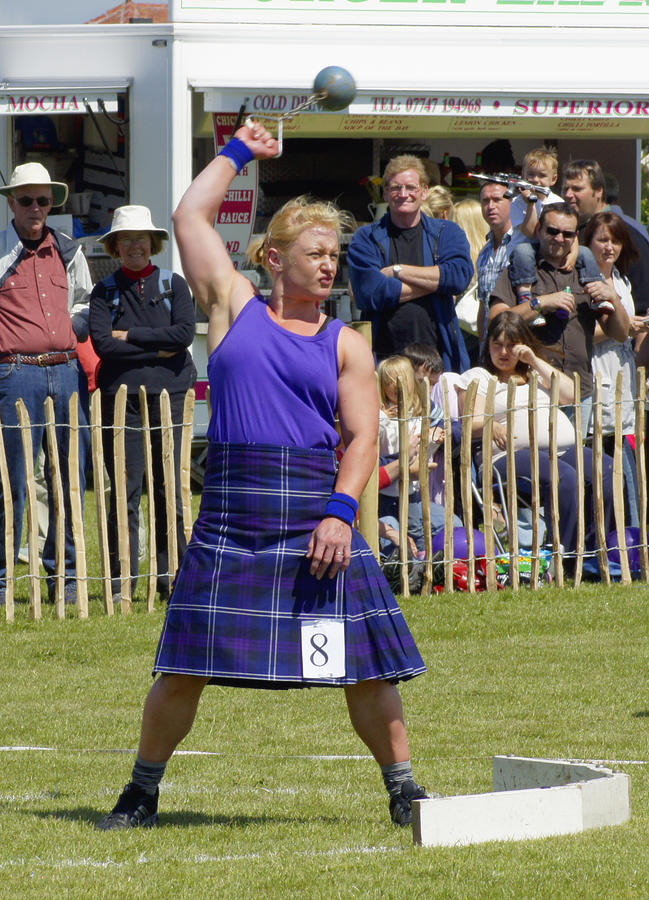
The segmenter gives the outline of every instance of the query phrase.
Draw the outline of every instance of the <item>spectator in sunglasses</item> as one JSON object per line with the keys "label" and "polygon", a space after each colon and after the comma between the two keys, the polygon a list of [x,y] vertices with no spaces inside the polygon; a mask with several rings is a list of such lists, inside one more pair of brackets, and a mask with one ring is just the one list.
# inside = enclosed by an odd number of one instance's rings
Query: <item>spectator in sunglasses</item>
{"label": "spectator in sunglasses", "polygon": [[[597,304],[593,304],[575,269],[565,270],[565,263],[577,239],[578,215],[568,203],[546,204],[542,209],[535,234],[539,244],[536,259],[536,280],[532,287],[530,299],[521,302],[506,270],[501,274],[490,297],[490,319],[510,308],[532,326],[535,337],[545,349],[545,355],[549,363],[560,371],[570,375],[579,373],[581,381],[581,410],[583,434],[587,434],[592,404],[593,383],[591,365],[595,324],[599,324],[607,337],[622,342],[626,339],[629,329],[629,318],[613,288],[600,295]],[[540,315],[543,320],[535,324]]]}
{"label": "spectator in sunglasses", "polygon": [[[76,602],[76,563],[71,521],[69,471],[69,449],[70,427],[56,427],[58,450],[65,503],[65,572],[55,572],[55,513],[50,481],[49,453],[44,432],[44,403],[47,396],[53,399],[57,426],[69,426],[69,399],[76,392],[79,398],[79,474],[82,497],[85,490],[85,474],[89,448],[87,379],[77,359],[77,342],[88,337],[88,304],[92,282],[85,256],[77,242],[47,225],[47,218],[53,207],[63,206],[69,190],[64,183],[52,181],[47,169],[39,163],[28,163],[15,167],[8,184],[0,188],[0,193],[6,196],[13,218],[8,228],[0,233],[0,415],[5,452],[11,466],[14,546],[16,558],[19,550],[26,493],[25,465],[20,429],[11,427],[18,424],[15,402],[20,398],[25,402],[31,423],[34,462],[42,448],[45,454],[45,470],[48,487],[49,523],[42,559],[46,573],[49,599],[55,599],[56,574],[66,576],[62,586],[66,602]],[[6,585],[5,542],[0,540],[0,604],[5,603]],[[4,509],[0,503],[0,527],[5,530]]]}

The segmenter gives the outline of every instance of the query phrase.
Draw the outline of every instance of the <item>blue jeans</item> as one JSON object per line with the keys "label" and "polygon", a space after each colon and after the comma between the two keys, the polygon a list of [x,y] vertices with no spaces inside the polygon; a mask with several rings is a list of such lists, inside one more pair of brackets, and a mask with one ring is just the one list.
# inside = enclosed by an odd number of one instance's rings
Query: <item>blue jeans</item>
{"label": "blue jeans", "polygon": [[[566,553],[574,553],[576,549],[577,527],[577,496],[576,453],[574,448],[570,448],[558,458],[559,489],[558,494],[560,540]],[[597,544],[593,507],[593,454],[589,448],[584,448],[584,475],[586,502],[586,525],[585,546],[587,550],[596,550]],[[547,452],[539,450],[539,475],[540,497],[545,513],[547,528],[551,531],[551,485],[549,456]],[[603,473],[602,484],[606,534],[611,530],[613,519],[613,459],[603,454]],[[515,452],[517,487],[523,496],[530,497],[531,471],[531,457],[528,448]],[[493,464],[504,480],[507,474],[507,461],[504,455]]]}
{"label": "blue jeans", "polygon": [[[514,288],[524,284],[533,284],[537,281],[536,258],[537,244],[531,243],[516,244],[509,257],[509,274],[511,283]],[[580,246],[575,267],[581,285],[604,280],[599,268],[591,251],[588,247]]]}
{"label": "blue jeans", "polygon": [[[79,455],[80,483],[82,499],[85,491],[87,461],[89,457],[90,437],[88,426],[88,392],[87,379],[76,359],[62,364],[42,367],[37,365],[0,363],[0,414],[5,452],[10,474],[13,506],[14,546],[14,562],[17,558],[20,543],[26,494],[25,466],[22,441],[15,404],[19,397],[23,400],[30,418],[34,464],[42,446],[45,454],[45,476],[48,487],[49,513],[48,529],[42,559],[46,573],[51,576],[55,571],[55,517],[53,495],[51,489],[51,475],[45,428],[44,401],[49,396],[53,399],[57,443],[64,498],[65,524],[65,578],[73,578],[77,572],[71,518],[69,472],[69,436],[69,398],[75,391],[79,395]],[[6,574],[5,544],[3,538],[0,542],[0,585],[4,582]],[[0,526],[4,534],[4,509],[0,503]]]}

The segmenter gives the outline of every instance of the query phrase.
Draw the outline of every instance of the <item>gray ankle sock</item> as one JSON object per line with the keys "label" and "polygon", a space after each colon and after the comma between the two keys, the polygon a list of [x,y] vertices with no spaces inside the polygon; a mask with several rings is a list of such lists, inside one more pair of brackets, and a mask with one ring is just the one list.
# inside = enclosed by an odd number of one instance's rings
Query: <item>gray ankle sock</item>
{"label": "gray ankle sock", "polygon": [[166,762],[160,763],[154,763],[145,761],[138,755],[132,771],[131,781],[143,789],[147,794],[154,795],[163,776],[166,768]]}
{"label": "gray ankle sock", "polygon": [[381,767],[384,783],[390,796],[392,796],[400,793],[402,784],[406,781],[414,780],[413,774],[410,761],[408,761],[389,764]]}

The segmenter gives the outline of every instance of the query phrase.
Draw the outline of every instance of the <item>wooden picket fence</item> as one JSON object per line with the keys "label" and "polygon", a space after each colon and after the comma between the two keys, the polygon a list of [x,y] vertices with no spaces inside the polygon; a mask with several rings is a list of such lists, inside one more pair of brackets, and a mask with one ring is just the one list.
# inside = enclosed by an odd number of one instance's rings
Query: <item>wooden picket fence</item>
{"label": "wooden picket fence", "polygon": [[[86,535],[79,475],[79,423],[77,395],[70,399],[70,439],[69,487],[77,573],[77,603],[74,608],[79,618],[88,618],[88,583],[101,581],[104,612],[112,616],[114,608],[109,561],[100,392],[96,391],[91,398],[89,422],[98,535]],[[493,479],[483,478],[481,491],[482,523],[474,522],[471,421],[478,383],[470,384],[465,396],[458,477],[454,474],[448,394],[444,395],[444,424],[447,437],[440,452],[444,469],[445,509],[443,590],[454,591],[454,546],[453,517],[456,495],[460,497],[466,534],[469,593],[475,591],[474,527],[484,530],[487,589],[497,587],[496,561],[501,555],[495,547]],[[115,395],[114,440],[121,589],[118,607],[124,615],[132,611],[126,484],[125,431],[126,386]],[[28,573],[19,577],[28,579],[30,616],[36,620],[42,617],[37,507],[30,420],[24,403],[19,399],[17,406],[26,463]],[[56,572],[55,615],[62,620],[66,616],[64,594],[64,495],[56,443],[53,404],[48,399],[44,411],[56,515]],[[602,489],[602,377],[596,376],[594,391],[594,509],[601,580],[608,584],[611,579],[606,542]],[[540,545],[539,437],[536,413],[537,377],[533,373],[530,383],[529,429],[532,478],[531,503],[532,516],[531,589],[539,587]],[[169,397],[165,390],[161,396],[164,477],[167,501],[169,569],[173,575],[178,564],[175,509],[174,440]],[[632,582],[625,536],[625,524],[621,422],[622,378],[619,374],[616,389],[616,421],[614,467],[614,516],[617,529],[622,583]],[[558,379],[552,381],[549,428],[552,504],[544,513],[550,525],[556,585],[564,586],[558,523],[558,499],[557,437]],[[4,535],[7,564],[5,617],[14,621],[17,577],[13,560],[14,535],[9,463],[0,440],[0,473],[6,526]],[[193,389],[186,394],[183,420],[180,476],[184,532],[189,540],[192,524],[190,480],[194,400]],[[640,522],[646,522],[645,412],[646,386],[644,369],[638,369],[635,408],[635,460],[638,479]],[[407,522],[410,475],[408,461],[410,401],[403,383],[398,384],[400,444],[400,522]],[[583,461],[580,404],[576,403],[575,423],[579,496],[577,515],[577,548],[573,584],[578,588],[583,576],[585,523]],[[359,510],[360,528],[378,558],[378,453],[377,464],[362,496]],[[518,500],[516,491],[505,491],[510,584],[519,589]],[[428,485],[428,445],[430,393],[427,381],[420,384],[422,408],[418,482]],[[157,582],[154,503],[148,502],[147,610],[153,609]],[[485,422],[481,443],[483,472],[492,470],[493,412],[496,382],[492,379],[486,399]],[[429,492],[421,490],[427,565],[422,593],[430,593],[434,584]],[[507,485],[516,484],[513,421],[514,379],[508,384]],[[147,493],[152,497],[152,456],[145,388],[140,389]],[[407,528],[400,528],[401,593],[409,595]],[[649,563],[646,528],[642,529],[638,548],[642,580],[649,584]],[[87,540],[98,540],[100,572],[88,573]],[[579,378],[575,375],[575,396],[579,397]]]}
{"label": "wooden picket fence", "polygon": [[[70,398],[69,485],[72,525],[76,556],[77,599],[76,610],[79,618],[88,618],[88,583],[91,578],[101,578],[104,610],[110,616],[114,611],[108,548],[107,507],[104,486],[104,451],[102,437],[101,394],[98,389],[90,400],[90,419],[91,447],[100,567],[100,575],[89,575],[86,549],[89,536],[85,533],[79,471],[79,422],[77,393]],[[123,384],[115,397],[114,427],[115,484],[121,583],[120,602],[121,613],[132,612],[129,538],[126,489],[125,422],[127,390]],[[27,540],[29,557],[28,570],[30,614],[33,619],[42,617],[36,488],[34,471],[31,424],[24,402],[19,399],[16,403],[25,459],[27,493],[26,498]],[[56,440],[53,401],[47,397],[44,411],[56,520],[56,536],[55,613],[58,618],[65,618],[65,516],[63,487]],[[160,396],[163,462],[168,530],[167,535],[170,573],[175,573],[178,564],[176,522],[176,482],[174,470],[174,441],[169,394],[164,390]],[[5,612],[7,621],[14,621],[16,576],[14,560],[13,508],[10,485],[11,477],[2,441],[0,441],[0,469],[5,521],[5,554],[7,562]],[[189,539],[192,526],[190,475],[195,393],[193,389],[186,393],[183,416],[180,483],[185,537]],[[147,609],[154,609],[157,575],[154,503],[148,502],[148,535]],[[146,390],[142,386],[140,393],[145,460],[145,484],[150,499],[153,495],[152,454]]]}
{"label": "wooden picket fence", "polygon": [[[480,491],[483,522],[474,522],[472,463],[472,420],[478,385],[475,381],[469,385],[465,395],[458,480],[453,468],[448,393],[444,393],[444,425],[447,436],[441,452],[444,469],[445,509],[443,590],[454,591],[454,541],[453,514],[457,492],[460,496],[466,536],[469,592],[475,592],[476,562],[474,548],[474,527],[484,531],[487,589],[497,588],[496,560],[503,557],[495,548],[493,478],[483,477]],[[599,373],[594,380],[593,490],[597,553],[602,583],[611,582],[602,491],[602,382]],[[530,380],[529,427],[530,438],[532,539],[530,585],[533,590],[539,587],[541,532],[539,473],[539,433],[537,421],[538,376],[533,372]],[[560,489],[557,461],[557,419],[559,384],[556,374],[552,380],[549,422],[549,451],[551,475],[551,510],[543,510],[552,535],[552,555],[555,585],[564,587],[564,578],[559,532],[558,498]],[[622,584],[629,584],[632,579],[625,533],[624,483],[622,455],[622,372],[616,382],[616,415],[613,484],[615,526],[617,530]],[[646,379],[644,367],[637,371],[637,387],[635,405],[635,462],[638,484],[640,523],[647,522],[647,498],[645,452],[645,421]],[[585,540],[584,467],[581,405],[578,400],[575,404],[576,468],[578,486],[577,542],[573,584],[577,589],[582,582],[585,554]],[[408,461],[410,400],[401,381],[398,385],[398,403],[400,462],[400,523],[408,522],[409,466]],[[517,490],[506,490],[506,509],[509,582],[514,590],[520,587]],[[362,498],[360,508],[360,529],[378,556],[378,479],[375,473]],[[428,445],[430,405],[429,384],[419,383],[423,411],[421,418],[418,479],[421,486],[429,484]],[[492,471],[493,416],[496,382],[495,377],[490,383],[485,404],[485,422],[481,443],[483,473]],[[513,377],[508,383],[507,418],[507,485],[517,485],[514,440],[514,400],[516,383]],[[422,593],[430,593],[433,585],[433,562],[429,491],[421,489],[425,542],[426,569]],[[401,527],[400,534],[401,593],[409,595],[407,528]],[[640,529],[640,540],[633,549],[639,553],[641,579],[649,584],[649,561],[646,526]],[[575,397],[580,397],[579,375],[574,375]]]}

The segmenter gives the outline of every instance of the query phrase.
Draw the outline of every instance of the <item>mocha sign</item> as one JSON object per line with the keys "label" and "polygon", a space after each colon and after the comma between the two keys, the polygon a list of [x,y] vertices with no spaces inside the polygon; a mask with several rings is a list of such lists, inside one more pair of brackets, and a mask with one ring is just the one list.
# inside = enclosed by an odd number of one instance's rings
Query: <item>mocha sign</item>
{"label": "mocha sign", "polygon": [[100,94],[83,92],[55,93],[0,93],[0,115],[66,114],[86,113],[88,104],[93,112],[100,112],[99,100],[103,100],[103,107],[108,112],[117,112],[117,96],[113,93]]}

